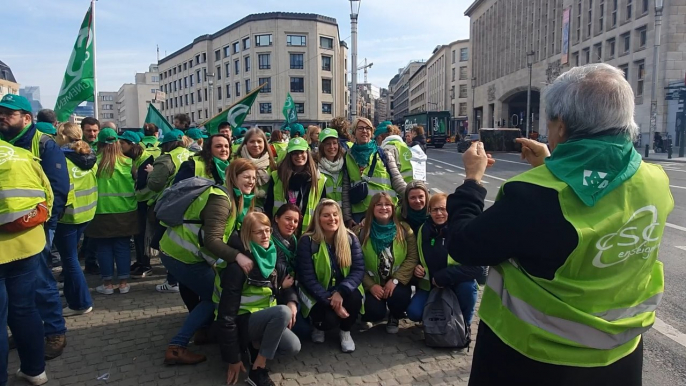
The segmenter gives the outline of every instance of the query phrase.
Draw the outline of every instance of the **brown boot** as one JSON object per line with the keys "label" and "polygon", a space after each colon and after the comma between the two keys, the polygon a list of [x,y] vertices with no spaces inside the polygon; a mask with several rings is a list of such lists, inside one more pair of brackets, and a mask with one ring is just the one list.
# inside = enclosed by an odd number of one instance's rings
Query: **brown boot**
{"label": "brown boot", "polygon": [[206,356],[199,354],[194,353],[190,351],[184,347],[173,345],[169,345],[165,353],[164,364],[168,365],[185,364],[195,364],[206,361]]}
{"label": "brown boot", "polygon": [[67,344],[66,337],[65,335],[54,335],[52,336],[48,336],[46,339],[44,356],[46,360],[50,360],[59,357],[62,353]]}

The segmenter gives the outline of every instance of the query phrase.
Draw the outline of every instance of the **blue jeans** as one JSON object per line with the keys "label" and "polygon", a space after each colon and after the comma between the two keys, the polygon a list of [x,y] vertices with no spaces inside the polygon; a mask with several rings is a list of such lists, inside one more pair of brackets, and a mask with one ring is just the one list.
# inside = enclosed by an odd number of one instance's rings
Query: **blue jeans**
{"label": "blue jeans", "polygon": [[88,237],[84,237],[82,246],[83,252],[84,250],[85,266],[87,268],[92,268],[98,266],[97,252],[97,239],[90,238]]}
{"label": "blue jeans", "polygon": [[[478,289],[478,285],[475,280],[467,282],[462,282],[456,285],[451,288],[456,295],[460,304],[461,311],[466,325],[471,324],[474,315],[475,307],[477,301]],[[407,311],[407,315],[409,319],[415,322],[422,322],[424,308],[429,296],[429,292],[419,289],[418,288],[415,294],[411,301]]]}
{"label": "blue jeans", "polygon": [[117,237],[113,238],[93,239],[90,240],[96,242],[98,247],[97,254],[102,280],[112,280],[114,273],[114,267],[116,261],[117,277],[120,281],[130,278],[130,270],[131,258],[129,244],[130,237]]}
{"label": "blue jeans", "polygon": [[0,324],[0,385],[6,385],[7,381],[8,353],[8,344],[7,325],[11,329],[16,343],[21,365],[20,366],[22,373],[32,376],[40,375],[45,369],[44,350],[44,338],[43,323],[36,307],[36,272],[39,266],[39,261],[43,258],[41,253],[31,257],[0,265]]}
{"label": "blue jeans", "polygon": [[80,238],[88,223],[80,224],[68,224],[58,223],[54,242],[60,254],[62,261],[64,280],[64,296],[70,309],[81,310],[91,307],[93,303],[84,274],[79,264],[77,246]]}
{"label": "blue jeans", "polygon": [[51,256],[50,252],[55,232],[55,230],[48,229],[46,232],[46,246],[41,254],[36,271],[36,289],[35,294],[36,298],[35,303],[44,325],[45,336],[63,335],[67,332],[65,321],[62,314],[62,304],[57,286],[57,283],[50,268]]}
{"label": "blue jeans", "polygon": [[187,347],[194,333],[200,328],[209,324],[214,316],[215,305],[212,300],[212,296],[214,288],[215,271],[208,265],[204,262],[192,264],[186,264],[175,259],[163,253],[160,253],[162,263],[169,272],[182,284],[187,287],[200,297],[200,301],[188,315],[181,329],[174,338],[170,341],[170,345],[175,345],[183,347]]}

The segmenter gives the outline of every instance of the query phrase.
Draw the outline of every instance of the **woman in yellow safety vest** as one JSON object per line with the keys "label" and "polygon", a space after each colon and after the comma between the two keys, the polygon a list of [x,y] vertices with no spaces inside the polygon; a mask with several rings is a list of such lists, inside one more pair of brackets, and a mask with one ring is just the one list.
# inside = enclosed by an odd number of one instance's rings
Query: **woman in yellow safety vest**
{"label": "woman in yellow safety vest", "polygon": [[137,205],[134,183],[132,160],[123,155],[116,131],[106,127],[98,135],[98,168],[97,172],[98,198],[95,216],[84,232],[88,238],[97,239],[97,255],[100,267],[103,284],[95,288],[101,294],[110,295],[114,293],[113,280],[115,262],[119,281],[118,288],[121,294],[129,293],[130,287],[127,283],[130,275],[130,259],[129,241],[132,235],[138,234]]}
{"label": "woman in yellow safety vest", "polygon": [[412,156],[412,151],[408,145],[402,140],[400,129],[389,121],[384,121],[376,129],[374,135],[378,146],[382,148],[387,154],[391,154],[404,181],[408,184],[414,180],[414,176],[413,167],[411,162]]}
{"label": "woman in yellow safety vest", "polygon": [[257,189],[255,206],[259,208],[263,208],[267,193],[267,187],[272,171],[276,170],[276,164],[273,156],[269,149],[268,141],[265,134],[261,129],[254,127],[247,131],[240,146],[237,150],[236,157],[246,159],[252,162],[255,166],[257,170]]}
{"label": "woman in yellow safety vest", "polygon": [[321,128],[316,125],[309,125],[307,131],[307,133],[305,137],[310,148],[313,154],[317,154],[319,145],[320,145],[319,136],[321,132]]}
{"label": "woman in yellow safety vest", "polygon": [[325,193],[326,197],[334,200],[340,205],[342,205],[342,196],[345,159],[345,151],[341,145],[338,138],[338,134],[334,129],[326,128],[319,135],[319,147],[316,156],[319,171],[326,177],[325,188]]}
{"label": "woman in yellow safety vest", "polygon": [[297,336],[291,331],[296,320],[298,297],[291,279],[287,284],[283,284],[289,273],[278,269],[278,259],[277,248],[270,238],[272,229],[269,218],[263,213],[252,212],[246,215],[240,237],[240,248],[254,261],[254,268],[246,273],[238,264],[229,264],[218,276],[215,286],[222,292],[217,307],[217,334],[223,360],[229,363],[227,384],[235,384],[240,374],[246,370],[243,364],[241,354],[246,348],[250,353],[251,365],[248,375],[247,383],[255,385],[266,385],[273,384],[269,376],[269,371],[266,367],[267,360],[272,360],[277,355],[295,355],[300,351],[301,345]]}
{"label": "woman in yellow safety vest", "polygon": [[211,136],[203,142],[203,150],[197,155],[193,156],[181,164],[179,171],[175,178],[174,183],[193,177],[200,177],[215,181],[216,184],[223,185],[225,181],[225,177],[231,155],[231,144],[229,139],[226,135],[220,134],[216,134]]}
{"label": "woman in yellow safety vest", "polygon": [[286,156],[287,150],[288,142],[284,140],[284,136],[282,131],[276,128],[272,133],[270,139],[270,144],[273,148],[276,155],[275,162],[276,160],[277,165],[281,163]]}
{"label": "woman in yellow safety vest", "polygon": [[418,180],[407,183],[406,191],[403,197],[403,201],[400,212],[400,218],[405,222],[409,224],[415,234],[416,234],[429,216],[428,207],[427,205],[430,199],[430,195],[425,183],[422,181]]}
{"label": "woman in yellow safety vest", "polygon": [[64,295],[68,305],[63,311],[63,316],[71,316],[83,314],[92,311],[93,302],[82,270],[78,260],[78,244],[84,231],[95,215],[98,200],[97,171],[97,158],[87,143],[82,140],[83,134],[79,125],[71,123],[60,124],[55,140],[65,154],[70,181],[70,192],[65,212],[57,225],[54,242],[62,260],[62,270],[64,277]]}
{"label": "woman in yellow safety vest", "polygon": [[365,262],[365,273],[363,281],[363,285],[366,292],[365,303],[364,327],[370,328],[373,322],[377,322],[385,318],[388,310],[390,311],[386,328],[387,332],[393,334],[398,332],[399,320],[403,318],[412,296],[412,291],[409,284],[418,261],[418,254],[415,236],[409,225],[399,220],[391,196],[386,193],[378,193],[372,197],[363,225],[359,231],[359,239],[361,244]]}

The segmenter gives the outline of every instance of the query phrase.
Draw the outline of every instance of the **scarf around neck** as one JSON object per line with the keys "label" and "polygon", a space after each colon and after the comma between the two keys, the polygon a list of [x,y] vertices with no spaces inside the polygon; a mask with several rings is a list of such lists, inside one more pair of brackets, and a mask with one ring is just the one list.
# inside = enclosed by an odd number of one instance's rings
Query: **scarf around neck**
{"label": "scarf around neck", "polygon": [[319,168],[321,171],[334,176],[340,173],[344,164],[344,157],[341,157],[337,160],[332,162],[325,158],[319,159]]}
{"label": "scarf around neck", "polygon": [[219,176],[223,184],[225,182],[226,170],[227,169],[229,165],[229,161],[227,160],[225,161],[213,156],[213,162],[217,170]]}
{"label": "scarf around neck", "polygon": [[250,249],[254,259],[255,263],[259,270],[262,275],[265,279],[270,277],[275,268],[277,259],[277,252],[274,243],[270,242],[269,247],[265,249],[265,248],[260,245],[256,243],[251,241],[250,244]]}
{"label": "scarf around neck", "polygon": [[366,144],[358,144],[356,143],[351,147],[350,152],[358,166],[362,168],[367,167],[370,163],[370,157],[377,149],[376,142],[372,140]]}
{"label": "scarf around neck", "polygon": [[371,240],[373,248],[376,254],[380,253],[385,249],[391,246],[396,236],[397,232],[396,224],[393,221],[385,225],[379,224],[375,218],[372,222],[369,237]]}
{"label": "scarf around neck", "polygon": [[258,158],[253,158],[249,153],[248,149],[244,146],[241,151],[240,157],[249,160],[256,166],[257,170],[257,185],[260,186],[267,184],[269,180],[270,176],[268,171],[270,164],[269,152],[270,151],[266,150],[263,155]]}
{"label": "scarf around neck", "polygon": [[233,188],[234,193],[237,199],[241,197],[243,198],[243,210],[237,214],[237,223],[242,224],[244,218],[247,214],[249,210],[252,201],[255,195],[253,194],[244,194],[237,188]]}
{"label": "scarf around neck", "polygon": [[426,208],[418,211],[408,207],[407,218],[407,222],[412,226],[419,226],[425,222],[429,217],[427,214]]}

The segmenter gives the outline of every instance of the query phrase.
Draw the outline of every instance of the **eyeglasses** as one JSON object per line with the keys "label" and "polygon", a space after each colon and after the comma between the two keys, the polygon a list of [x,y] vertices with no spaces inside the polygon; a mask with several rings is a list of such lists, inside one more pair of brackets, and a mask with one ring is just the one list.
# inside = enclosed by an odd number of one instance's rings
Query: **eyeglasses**
{"label": "eyeglasses", "polygon": [[432,208],[431,211],[433,213],[447,213],[447,208],[445,207],[438,207],[436,208]]}
{"label": "eyeglasses", "polygon": [[372,130],[372,128],[368,126],[364,126],[360,127],[358,125],[357,130],[360,131],[367,131],[371,132]]}
{"label": "eyeglasses", "polygon": [[252,234],[255,235],[263,235],[268,236],[271,234],[272,230],[271,228],[267,228],[265,229],[256,231],[252,231]]}

